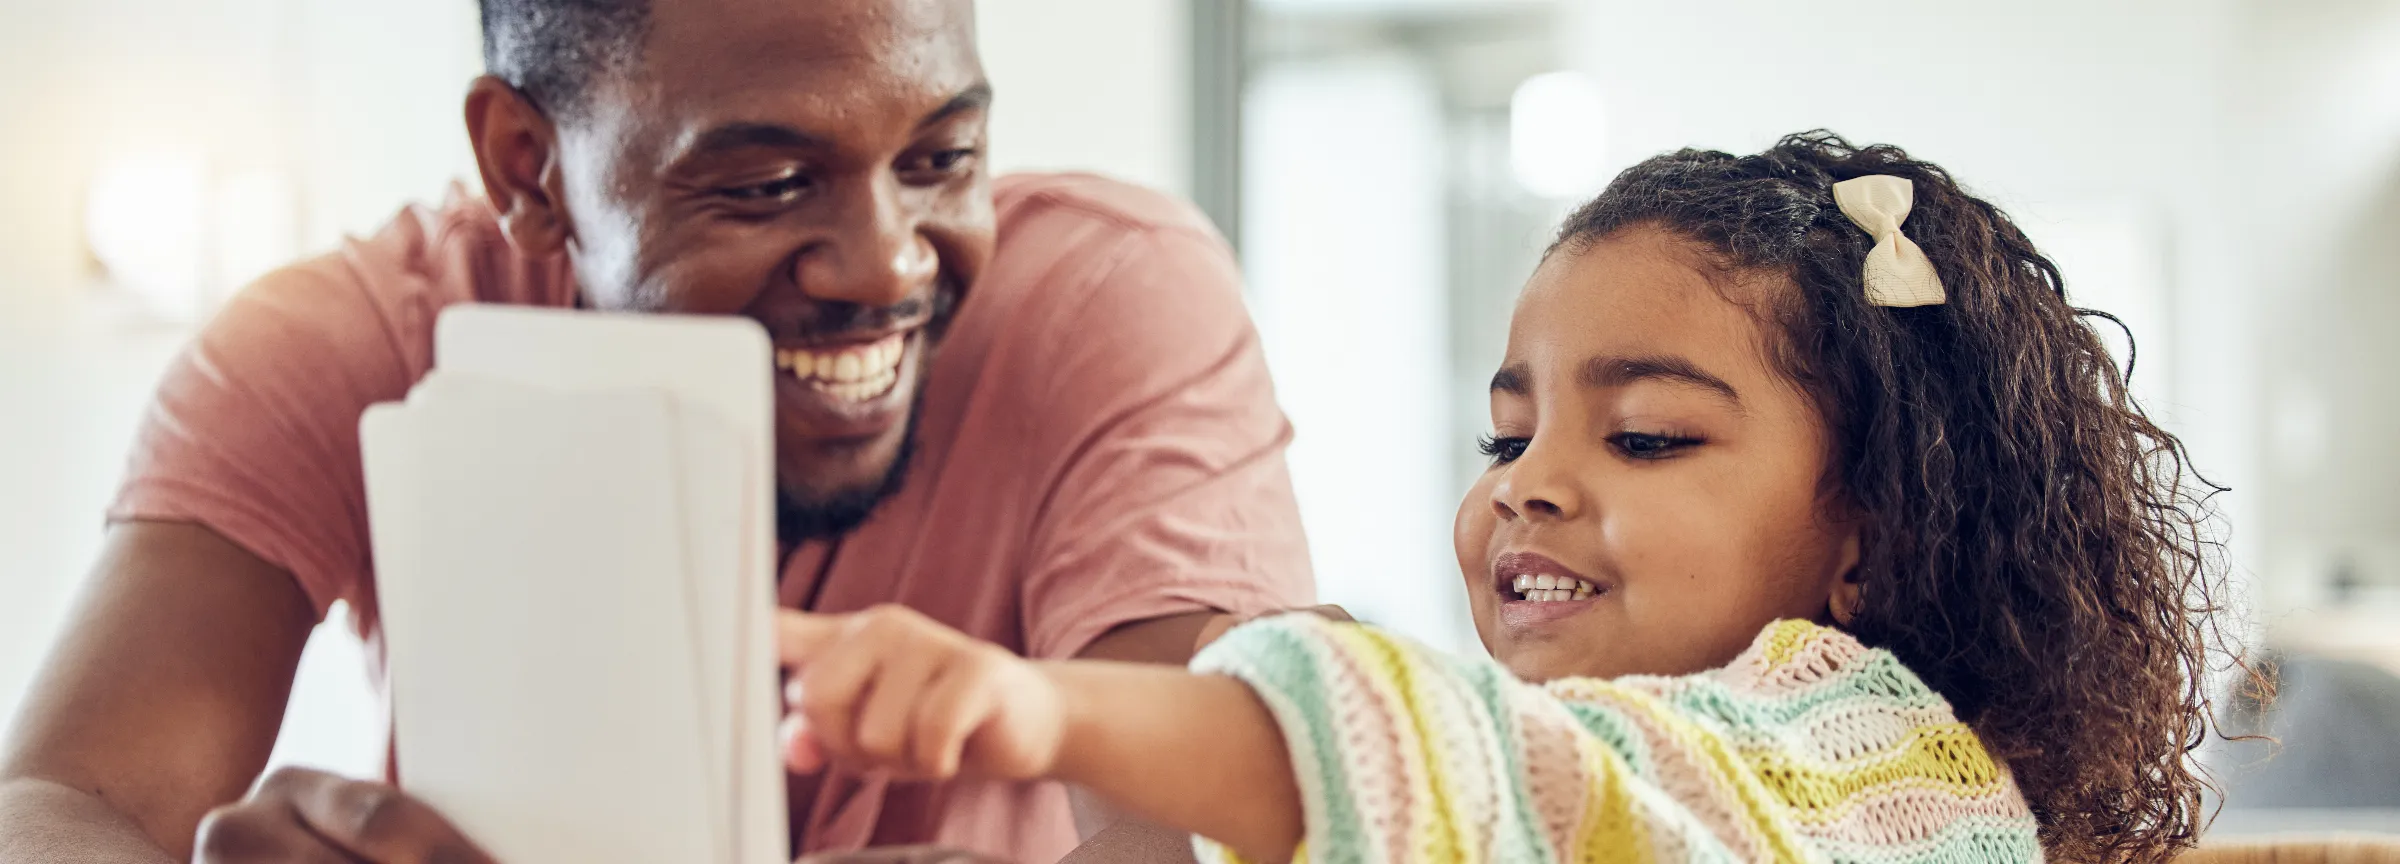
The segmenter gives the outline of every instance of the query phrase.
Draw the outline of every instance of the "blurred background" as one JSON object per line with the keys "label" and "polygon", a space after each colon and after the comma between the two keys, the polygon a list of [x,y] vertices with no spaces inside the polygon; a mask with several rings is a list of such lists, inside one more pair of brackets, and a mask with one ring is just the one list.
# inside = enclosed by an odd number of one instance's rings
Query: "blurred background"
{"label": "blurred background", "polygon": [[[1901,5],[1863,0],[982,0],[981,40],[998,101],[991,156],[1000,168],[1094,170],[1192,197],[1237,245],[1281,397],[1300,432],[1290,456],[1326,599],[1441,646],[1475,651],[1448,545],[1450,517],[1481,460],[1471,452],[1513,298],[1559,215],[1635,160],[1683,145],[1753,152],[1785,133],[1826,126],[1861,142],[1894,142],[1942,164],[2012,213],[2061,264],[2076,300],[2123,316],[2142,347],[2135,390],[2221,484],[2229,559],[2249,613],[2239,638],[2282,659],[2283,701],[2233,718],[2283,743],[2211,748],[2233,789],[2220,832],[2400,827],[2400,445],[2400,91],[2400,0],[1931,0]],[[9,0],[0,10],[0,717],[14,710],[97,548],[101,519],[140,411],[163,364],[232,287],[474,177],[458,117],[465,84],[480,68],[474,3],[342,0]],[[371,775],[376,724],[356,643],[336,624],[312,642],[277,759]]]}

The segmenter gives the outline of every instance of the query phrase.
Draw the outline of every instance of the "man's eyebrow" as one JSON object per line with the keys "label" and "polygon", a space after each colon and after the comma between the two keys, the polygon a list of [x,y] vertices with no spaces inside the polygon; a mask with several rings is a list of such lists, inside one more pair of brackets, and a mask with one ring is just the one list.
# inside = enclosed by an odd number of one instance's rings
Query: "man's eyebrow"
{"label": "man's eyebrow", "polygon": [[713,128],[696,137],[691,145],[684,149],[685,154],[692,155],[748,149],[818,149],[828,145],[824,139],[792,127],[775,123],[735,122]]}
{"label": "man's eyebrow", "polygon": [[[712,128],[692,139],[692,144],[681,151],[686,157],[747,149],[776,149],[785,150],[828,149],[831,145],[827,139],[788,125],[757,122],[734,122]],[[979,82],[960,92],[920,121],[919,128],[933,125],[960,113],[987,108],[992,101],[992,90],[988,83]]]}
{"label": "man's eyebrow", "polygon": [[1699,388],[1715,393],[1737,408],[1742,407],[1738,392],[1721,378],[1706,371],[1686,358],[1672,355],[1652,355],[1637,357],[1598,357],[1585,361],[1579,379],[1584,386],[1593,388],[1620,387],[1646,380]]}
{"label": "man's eyebrow", "polygon": [[978,82],[954,96],[942,106],[929,114],[918,124],[919,128],[934,125],[961,113],[988,108],[993,98],[993,91],[988,82]]}
{"label": "man's eyebrow", "polygon": [[1489,389],[1493,392],[1502,392],[1520,396],[1526,395],[1529,391],[1527,368],[1521,364],[1512,364],[1503,367],[1495,373],[1491,380]]}

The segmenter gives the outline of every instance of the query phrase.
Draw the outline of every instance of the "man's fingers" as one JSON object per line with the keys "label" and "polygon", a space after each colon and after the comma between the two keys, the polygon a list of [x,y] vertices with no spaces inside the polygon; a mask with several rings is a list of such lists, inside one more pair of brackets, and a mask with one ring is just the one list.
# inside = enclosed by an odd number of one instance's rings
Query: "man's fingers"
{"label": "man's fingers", "polygon": [[355,860],[302,826],[298,816],[287,807],[245,802],[213,810],[199,823],[194,846],[194,861],[198,864],[352,864]]}
{"label": "man's fingers", "polygon": [[262,784],[260,798],[288,800],[292,810],[310,831],[354,857],[378,864],[495,864],[490,857],[430,807],[387,785],[353,780],[314,771],[283,768]]}
{"label": "man's fingers", "polygon": [[1001,860],[968,851],[929,846],[912,846],[908,847],[885,847],[852,851],[819,853],[800,858],[795,864],[1005,864]]}
{"label": "man's fingers", "polygon": [[845,628],[847,616],[814,614],[787,610],[777,612],[777,646],[782,665],[794,667],[804,666],[822,652],[823,648],[837,640]]}

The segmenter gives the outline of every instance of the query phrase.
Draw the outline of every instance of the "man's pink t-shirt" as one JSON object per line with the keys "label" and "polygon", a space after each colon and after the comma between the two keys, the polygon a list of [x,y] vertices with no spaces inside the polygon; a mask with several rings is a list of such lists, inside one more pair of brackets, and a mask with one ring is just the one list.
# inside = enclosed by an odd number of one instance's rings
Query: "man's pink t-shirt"
{"label": "man's pink t-shirt", "polygon": [[[838,613],[894,601],[1033,658],[1069,657],[1118,624],[1191,611],[1255,612],[1313,602],[1307,556],[1282,452],[1289,439],[1227,249],[1195,211],[1162,195],[1091,176],[1016,176],[997,180],[998,249],[934,357],[922,404],[919,449],[903,489],[846,538],[792,549],[779,586],[784,605]],[[168,372],[144,423],[112,518],[200,522],[292,575],[321,613],[345,600],[381,687],[381,660],[357,431],[367,405],[399,399],[432,367],[432,326],[441,308],[466,301],[567,307],[576,294],[564,259],[528,260],[508,247],[484,201],[457,195],[441,209],[411,208],[374,236],[269,276],[234,299]],[[804,851],[926,841],[1030,861],[1056,860],[1076,843],[1064,793],[1056,784],[906,784],[835,774],[792,778],[793,826]]]}

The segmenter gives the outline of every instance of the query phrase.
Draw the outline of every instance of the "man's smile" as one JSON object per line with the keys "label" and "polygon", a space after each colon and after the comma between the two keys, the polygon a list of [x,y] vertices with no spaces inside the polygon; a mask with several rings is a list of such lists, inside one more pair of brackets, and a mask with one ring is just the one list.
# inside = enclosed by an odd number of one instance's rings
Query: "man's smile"
{"label": "man's smile", "polygon": [[870,342],[775,350],[775,361],[779,370],[808,383],[832,397],[849,402],[865,402],[890,392],[899,379],[899,368],[906,352],[908,332],[896,332]]}
{"label": "man's smile", "polygon": [[782,425],[809,438],[824,440],[863,439],[882,435],[904,420],[914,396],[921,360],[924,329],[919,327],[884,335],[873,340],[808,346],[778,346],[775,352],[775,394]]}

